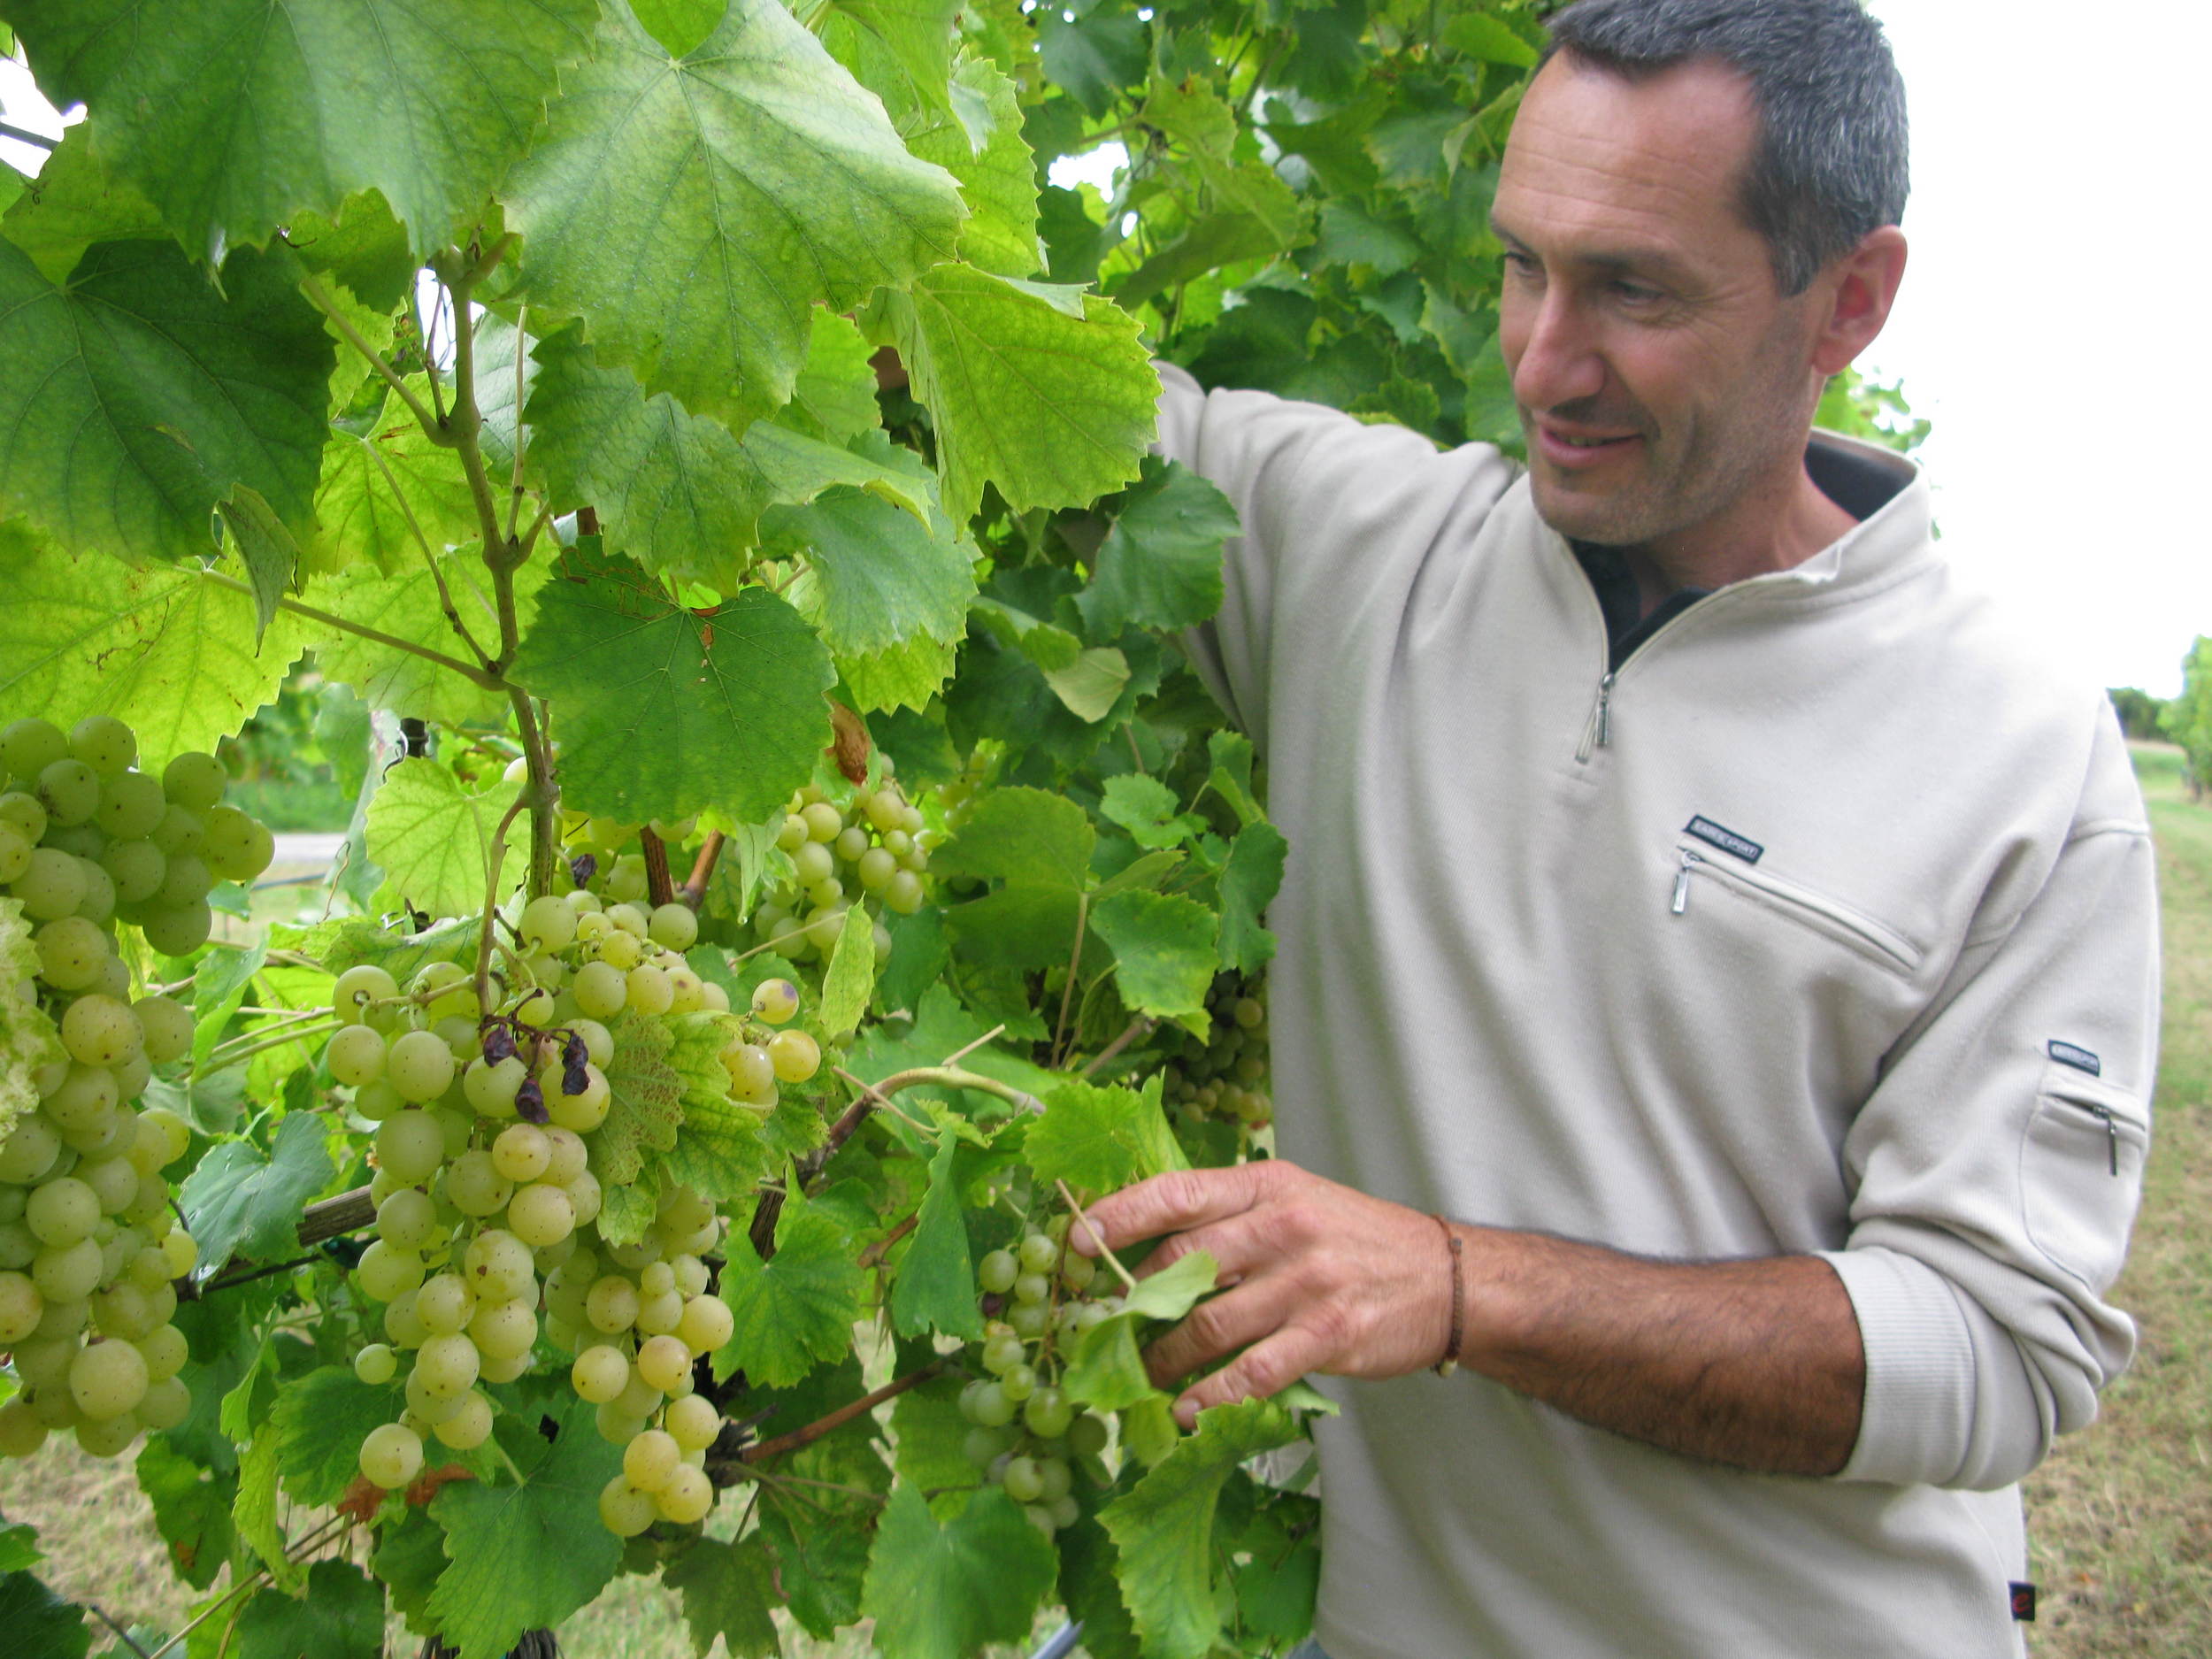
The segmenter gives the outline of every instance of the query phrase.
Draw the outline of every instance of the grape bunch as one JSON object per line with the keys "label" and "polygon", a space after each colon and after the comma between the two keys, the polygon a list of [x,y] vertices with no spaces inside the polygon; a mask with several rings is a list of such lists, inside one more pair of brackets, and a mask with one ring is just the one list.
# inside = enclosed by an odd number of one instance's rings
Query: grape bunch
{"label": "grape bunch", "polygon": [[211,932],[207,895],[218,877],[249,880],[268,865],[274,845],[265,828],[220,801],[227,780],[219,762],[201,752],[178,756],[157,780],[135,769],[136,737],[123,722],[96,715],[65,733],[42,719],[19,720],[0,732],[8,787],[0,795],[0,935],[28,926],[0,990],[42,1050],[28,1077],[37,1102],[0,1100],[12,1123],[0,1136],[0,1347],[10,1348],[22,1393],[0,1407],[0,1455],[28,1456],[53,1430],[73,1429],[82,1449],[102,1457],[119,1453],[141,1430],[174,1427],[190,1409],[180,1373],[188,1343],[171,1321],[178,1302],[173,1282],[196,1264],[196,1245],[174,1218],[163,1171],[188,1150],[189,1128],[171,1111],[134,1108],[157,1065],[184,1057],[193,1040],[192,1010],[164,995],[132,996],[133,975],[117,950],[116,924],[135,924],[155,949],[175,956],[195,949]]}
{"label": "grape bunch", "polygon": [[882,914],[912,915],[926,902],[925,874],[937,834],[925,826],[922,814],[887,778],[879,789],[856,791],[841,807],[814,785],[795,795],[776,831],[776,845],[792,861],[792,876],[771,887],[750,918],[757,942],[796,961],[828,956],[837,943],[849,908],[857,902],[875,918],[874,937],[879,963],[889,956],[892,941]]}
{"label": "grape bunch", "polygon": [[[609,1112],[614,1018],[730,1011],[728,994],[694,972],[680,954],[695,938],[696,919],[685,906],[608,902],[588,887],[530,901],[516,923],[515,973],[497,1009],[484,1010],[473,979],[455,964],[431,963],[403,993],[383,970],[359,966],[339,977],[333,999],[358,1018],[332,1036],[326,1059],[334,1079],[354,1088],[355,1110],[376,1124],[378,1234],[356,1269],[360,1289],[383,1305],[384,1341],[364,1348],[355,1363],[363,1381],[389,1383],[408,1355],[403,1414],[365,1437],[361,1471],[381,1487],[405,1486],[421,1473],[428,1439],[461,1452],[480,1444],[491,1430],[492,1405],[479,1386],[521,1376],[539,1340],[574,1356],[572,1386],[596,1408],[599,1432],[625,1449],[625,1466],[601,1500],[605,1525],[626,1537],[660,1519],[697,1521],[715,1500],[703,1464],[723,1421],[693,1386],[694,1362],[729,1340],[733,1324],[704,1259],[723,1236],[714,1205],[680,1186],[663,1190],[653,1225],[641,1240],[615,1243],[599,1232],[603,1190],[590,1166],[590,1138]],[[787,980],[764,982],[720,1055],[733,1101],[764,1111],[777,1104],[780,1083],[809,1079],[821,1063],[817,1040],[794,1026],[800,995]]]}
{"label": "grape bunch", "polygon": [[[1029,1520],[1048,1537],[1075,1522],[1080,1511],[1072,1487],[1087,1465],[1096,1465],[1115,1435],[1115,1415],[1079,1410],[1056,1385],[1064,1364],[1061,1347],[1075,1334],[1121,1311],[1119,1296],[1090,1297],[1098,1263],[1067,1248],[1068,1216],[1060,1213],[1041,1230],[1027,1230],[1014,1246],[991,1250],[978,1263],[977,1274],[989,1322],[972,1360],[980,1372],[962,1389],[958,1407],[971,1425],[963,1446],[968,1459],[1024,1508]],[[1167,1447],[1151,1444],[1153,1425],[1131,1414],[1119,1424],[1124,1450],[1150,1464],[1164,1455]]]}
{"label": "grape bunch", "polygon": [[1226,972],[1217,976],[1206,999],[1212,1034],[1208,1040],[1186,1033],[1164,1072],[1164,1102],[1191,1119],[1227,1119],[1256,1130],[1271,1123],[1266,989],[1264,978]]}

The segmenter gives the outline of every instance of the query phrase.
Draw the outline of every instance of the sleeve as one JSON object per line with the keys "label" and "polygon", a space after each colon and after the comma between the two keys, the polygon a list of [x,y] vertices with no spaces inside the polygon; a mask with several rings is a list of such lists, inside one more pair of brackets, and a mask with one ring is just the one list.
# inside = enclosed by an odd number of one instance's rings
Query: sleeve
{"label": "sleeve", "polygon": [[1993,1489],[2013,1484],[2037,1464],[2055,1438],[2094,1419],[2098,1391],[2126,1368],[2135,1344],[2133,1322],[2103,1299],[2119,1271],[2138,1205],[2149,1133],[2159,1003],[2159,959],[2154,848],[2116,727],[2097,741],[2090,788],[2060,852],[2016,919],[1969,943],[1935,1007],[1897,1054],[1847,1137],[1843,1156],[1855,1187],[1847,1248],[1825,1254],[1852,1297],[1866,1353],[1866,1384],[1860,1437],[1841,1479]]}
{"label": "sleeve", "polygon": [[1224,548],[1225,600],[1214,620],[1183,635],[1184,649],[1233,719],[1265,750],[1271,649],[1285,609],[1329,594],[1336,583],[1355,579],[1378,541],[1371,526],[1396,502],[1465,500],[1471,489],[1485,506],[1494,502],[1517,476],[1514,465],[1489,445],[1468,445],[1441,454],[1426,436],[1394,424],[1363,422],[1334,409],[1256,391],[1204,390],[1184,369],[1162,362],[1157,449],[1210,480],[1229,498],[1242,528]]}

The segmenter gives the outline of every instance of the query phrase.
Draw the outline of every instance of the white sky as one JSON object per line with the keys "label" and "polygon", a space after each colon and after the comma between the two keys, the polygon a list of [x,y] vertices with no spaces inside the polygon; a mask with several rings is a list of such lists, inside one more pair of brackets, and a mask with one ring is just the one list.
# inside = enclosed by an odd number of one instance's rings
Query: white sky
{"label": "white sky", "polygon": [[[2201,130],[2202,65],[2212,59],[2212,10],[2197,0],[2143,0],[2099,23],[2071,0],[1869,0],[1888,27],[1912,97],[1916,186],[1906,221],[1913,260],[1894,319],[1861,367],[1903,380],[1908,397],[1936,426],[1924,454],[1937,485],[1947,551],[1966,579],[2002,596],[2068,665],[2101,683],[2177,691],[2180,659],[2199,630],[2212,634],[2212,518],[2187,503],[2196,488],[2212,488],[2212,457],[2198,448],[2193,404],[2212,384],[2212,323],[2173,302],[2159,285],[2168,273],[2193,272],[2211,243]],[[0,96],[20,124],[47,126],[30,112],[17,65],[0,62]],[[1111,162],[1095,154],[1080,173],[1109,173]],[[2132,445],[2144,452],[2123,469],[2119,451]],[[0,139],[0,157],[26,153]]]}

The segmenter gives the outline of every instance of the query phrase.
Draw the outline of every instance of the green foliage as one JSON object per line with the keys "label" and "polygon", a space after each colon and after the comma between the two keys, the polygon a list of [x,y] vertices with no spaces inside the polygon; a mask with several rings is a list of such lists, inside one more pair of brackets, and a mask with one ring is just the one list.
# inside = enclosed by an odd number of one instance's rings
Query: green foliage
{"label": "green foliage", "polygon": [[2162,722],[2166,703],[2136,687],[2112,688],[2108,694],[2125,736],[2140,741],[2158,741],[2165,736]]}
{"label": "green foliage", "polygon": [[2188,780],[2193,795],[2200,795],[2212,780],[2212,639],[2200,634],[2183,660],[2183,686],[2179,694],[2165,704],[2159,722],[2163,733],[2184,749]]}

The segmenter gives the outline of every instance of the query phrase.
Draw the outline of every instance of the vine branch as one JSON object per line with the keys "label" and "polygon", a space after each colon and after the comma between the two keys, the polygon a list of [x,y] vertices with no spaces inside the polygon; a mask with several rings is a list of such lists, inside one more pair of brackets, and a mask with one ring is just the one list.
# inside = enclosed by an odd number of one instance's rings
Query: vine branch
{"label": "vine branch", "polygon": [[340,334],[367,361],[373,371],[399,396],[426,431],[435,439],[442,425],[381,354],[357,330],[324,288],[319,278],[311,273],[303,277],[300,284],[301,292],[326,317]]}
{"label": "vine branch", "polygon": [[[876,1406],[941,1374],[947,1366],[940,1360],[922,1367],[839,1408],[802,1427],[739,1450],[733,1462],[740,1465],[752,1463],[808,1446]],[[733,1484],[735,1475],[719,1484]]]}
{"label": "vine branch", "polygon": [[[509,693],[517,689],[498,674],[426,647],[281,595],[277,602],[278,609],[386,647],[411,655],[460,675],[480,688],[495,693]],[[216,571],[203,571],[202,580],[250,595],[253,590],[248,583]]]}

